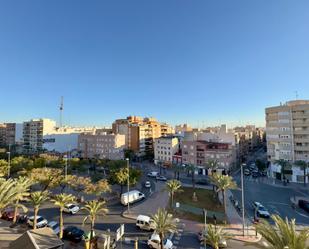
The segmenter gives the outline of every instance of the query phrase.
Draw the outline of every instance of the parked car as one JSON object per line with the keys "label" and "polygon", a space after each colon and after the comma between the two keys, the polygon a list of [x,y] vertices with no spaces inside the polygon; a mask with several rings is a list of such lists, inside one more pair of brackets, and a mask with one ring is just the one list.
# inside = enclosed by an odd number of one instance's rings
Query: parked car
{"label": "parked car", "polygon": [[75,214],[80,210],[79,206],[75,204],[70,204],[66,205],[63,211],[66,213]]}
{"label": "parked car", "polygon": [[82,230],[74,226],[67,226],[63,231],[63,238],[71,241],[78,242],[79,242],[84,239],[85,235],[85,232]]}
{"label": "parked car", "polygon": [[[206,231],[204,230],[200,231],[198,234],[198,238],[200,242],[200,244],[204,244],[205,231],[207,234],[207,229]],[[219,248],[225,248],[227,247],[227,243],[226,239],[222,238],[221,237],[219,244]],[[207,242],[207,241],[206,239],[206,244],[209,245]]]}
{"label": "parked car", "polygon": [[53,230],[56,235],[58,235],[60,233],[60,229],[59,224],[55,221],[51,221],[46,225],[49,227]]}
{"label": "parked car", "polygon": [[160,176],[160,175],[156,177],[156,180],[161,181],[167,181],[167,178],[163,176]]}
{"label": "parked car", "polygon": [[141,200],[145,198],[145,195],[139,191],[137,190],[132,190],[132,191],[124,193],[121,196],[121,203],[124,205],[128,205],[128,203],[133,203]]}
{"label": "parked car", "polygon": [[146,188],[150,188],[151,186],[151,185],[150,181],[146,181],[144,185]]}
{"label": "parked car", "polygon": [[[154,233],[155,234],[152,234],[147,242],[147,243],[150,249],[151,248],[155,249],[159,249],[161,248],[160,245],[160,241],[161,243],[160,237],[159,235]],[[173,248],[173,244],[171,240],[168,239],[164,239],[163,244],[163,248],[166,249],[171,249]]]}
{"label": "parked car", "polygon": [[136,227],[138,227],[140,229],[148,231],[153,231],[155,228],[154,222],[149,216],[143,215],[138,215],[138,216],[136,220]]}
{"label": "parked car", "polygon": [[300,199],[298,202],[298,206],[307,212],[309,212],[309,202],[305,200]]}
{"label": "parked car", "polygon": [[[41,216],[37,216],[36,219],[36,228],[40,228],[45,227],[48,223],[48,222],[45,218]],[[31,227],[35,226],[34,225],[34,216],[32,216],[28,218],[27,224]]]}
{"label": "parked car", "polygon": [[249,169],[245,169],[244,171],[244,175],[249,176],[251,174]]}
{"label": "parked car", "polygon": [[257,202],[253,202],[253,208],[255,212],[256,210],[256,215],[259,217],[265,218],[269,218],[270,217],[270,213],[268,211],[261,203]]}
{"label": "parked car", "polygon": [[252,177],[255,178],[259,177],[260,176],[259,172],[253,171],[252,172]]}
{"label": "parked car", "polygon": [[146,175],[149,177],[157,177],[159,174],[159,172],[153,171],[151,172],[150,172]]}
{"label": "parked car", "polygon": [[[13,220],[14,216],[14,210],[12,209],[5,209],[7,210],[3,210],[5,211],[3,212],[1,217],[2,219],[10,221]],[[17,215],[17,221],[19,217],[19,213],[15,214]]]}

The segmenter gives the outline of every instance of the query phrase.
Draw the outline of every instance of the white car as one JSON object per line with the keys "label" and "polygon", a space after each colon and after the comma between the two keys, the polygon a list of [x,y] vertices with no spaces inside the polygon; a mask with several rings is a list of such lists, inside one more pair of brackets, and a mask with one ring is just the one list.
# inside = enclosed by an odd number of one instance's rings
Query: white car
{"label": "white car", "polygon": [[268,211],[261,203],[257,202],[253,202],[253,206],[254,210],[255,211],[257,216],[259,217],[266,218],[270,218],[270,213]]}
{"label": "white car", "polygon": [[159,176],[159,172],[153,171],[151,172],[150,172],[146,175],[150,177],[155,177]]}
{"label": "white car", "polygon": [[[48,221],[46,219],[41,216],[37,216],[36,219],[36,228],[40,228],[45,227],[48,223]],[[34,224],[34,216],[32,216],[28,218],[27,223],[29,226],[33,228]]]}
{"label": "white car", "polygon": [[55,221],[50,221],[47,226],[51,228],[56,235],[58,235],[60,231],[60,229],[59,224]]}
{"label": "white car", "polygon": [[145,187],[148,188],[152,187],[151,186],[151,185],[150,181],[146,181],[145,183]]}
{"label": "white car", "polygon": [[78,206],[75,204],[70,204],[66,205],[63,211],[67,213],[74,214],[75,214],[80,210],[79,206]]}
{"label": "white car", "polygon": [[[154,235],[153,233],[147,243],[150,249],[151,248],[155,249],[159,249],[161,248],[160,245],[160,237],[159,235],[154,233]],[[163,242],[163,248],[166,249],[171,249],[173,248],[173,244],[171,240],[167,239],[166,238]]]}

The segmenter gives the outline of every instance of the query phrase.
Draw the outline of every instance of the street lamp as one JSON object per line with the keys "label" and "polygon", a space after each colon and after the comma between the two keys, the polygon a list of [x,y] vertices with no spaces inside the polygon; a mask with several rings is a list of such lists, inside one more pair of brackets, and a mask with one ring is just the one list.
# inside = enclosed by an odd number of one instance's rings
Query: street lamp
{"label": "street lamp", "polygon": [[243,171],[243,166],[247,165],[245,164],[241,164],[241,187],[242,193],[241,191],[242,199],[242,221],[243,225],[242,223],[243,229],[243,236],[245,236],[245,222],[244,207],[244,186]]}
{"label": "street lamp", "polygon": [[129,184],[130,176],[129,178],[130,171],[129,162],[129,158],[126,158],[127,163],[128,175],[127,186],[127,190],[128,194],[127,192],[128,198],[128,213],[130,213],[129,197]]}
{"label": "street lamp", "polygon": [[11,152],[9,152],[11,151],[7,152],[8,156],[8,178],[10,178],[10,166],[11,156]]}

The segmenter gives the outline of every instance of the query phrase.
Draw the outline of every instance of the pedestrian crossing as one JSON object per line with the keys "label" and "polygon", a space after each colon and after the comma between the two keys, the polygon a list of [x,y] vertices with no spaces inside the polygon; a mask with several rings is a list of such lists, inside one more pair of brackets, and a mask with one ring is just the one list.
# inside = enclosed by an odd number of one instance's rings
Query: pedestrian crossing
{"label": "pedestrian crossing", "polygon": [[[178,230],[177,234],[171,234],[170,239],[173,243],[173,249],[177,249],[177,247],[179,244],[184,230],[182,229],[178,229]],[[186,225],[182,223],[181,226],[183,227]]]}

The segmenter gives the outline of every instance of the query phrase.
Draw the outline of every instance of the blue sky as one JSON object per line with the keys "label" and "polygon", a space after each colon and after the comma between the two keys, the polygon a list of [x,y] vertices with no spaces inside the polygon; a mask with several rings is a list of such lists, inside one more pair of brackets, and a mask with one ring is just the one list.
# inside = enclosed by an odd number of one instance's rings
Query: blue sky
{"label": "blue sky", "polygon": [[241,0],[225,1],[197,0],[193,1],[177,0],[164,0],[148,1],[144,0],[102,1],[56,0],[44,1],[25,0],[16,1],[12,0],[0,2],[0,121],[21,121],[38,117],[47,117],[59,120],[59,98],[64,95],[64,123],[74,125],[108,125],[115,119],[131,115],[154,116],[160,120],[174,124],[186,122],[199,126],[223,123],[234,125],[249,123],[264,124],[264,108],[295,98],[295,91],[298,91],[299,98],[309,99],[309,1],[262,0],[256,1]]}

